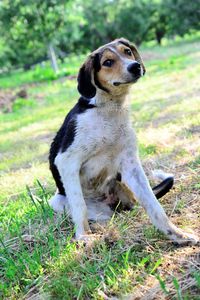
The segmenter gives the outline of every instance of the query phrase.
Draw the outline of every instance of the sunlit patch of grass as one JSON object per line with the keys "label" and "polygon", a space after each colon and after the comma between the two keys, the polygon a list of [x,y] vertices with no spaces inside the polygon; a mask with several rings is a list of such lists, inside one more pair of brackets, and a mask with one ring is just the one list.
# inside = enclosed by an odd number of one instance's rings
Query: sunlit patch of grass
{"label": "sunlit patch of grass", "polygon": [[58,73],[56,75],[50,65],[50,62],[46,62],[41,65],[37,65],[33,68],[30,70],[26,71],[26,72],[22,69],[17,70],[11,73],[1,75],[0,78],[0,86],[3,88],[11,88],[20,86],[28,83],[29,84],[36,83],[34,82],[52,81],[61,77],[66,76],[76,75],[80,65],[80,61],[84,61],[86,55],[81,55],[77,56],[73,55],[75,56],[68,56],[63,64],[58,64],[60,65],[60,69]]}
{"label": "sunlit patch of grass", "polygon": [[34,163],[40,161],[42,157],[43,159],[48,157],[49,145],[47,144],[42,144],[38,143],[34,146],[31,141],[27,144],[22,146],[18,145],[19,146],[15,148],[15,152],[11,153],[10,153],[8,157],[5,152],[3,159],[0,163],[0,171],[2,170],[6,171],[11,169],[15,169],[23,167],[30,167],[32,163]]}
{"label": "sunlit patch of grass", "polygon": [[[49,188],[51,191],[50,183],[52,183],[53,182],[51,178],[47,162],[43,163],[39,162],[41,163],[36,163],[32,164],[29,168],[14,170],[7,173],[2,172],[0,176],[0,187],[1,191],[0,196],[0,201],[2,205],[4,204],[9,205],[10,201],[12,202],[12,198],[17,199],[21,197],[21,193],[24,193],[26,184],[27,185],[33,185],[34,180],[39,177],[42,181],[42,182],[46,184],[48,183]],[[53,188],[52,193],[54,189],[55,188]]]}
{"label": "sunlit patch of grass", "polygon": [[183,69],[187,68],[188,64],[192,62],[192,57],[188,55],[175,55],[177,56],[171,56],[170,58],[163,60],[161,60],[158,62],[157,63],[156,69],[154,69],[154,72],[165,72],[166,75],[169,72],[173,72],[173,70],[176,70],[176,72]]}
{"label": "sunlit patch of grass", "polygon": [[142,144],[139,145],[139,150],[141,158],[156,154],[157,152],[157,146],[153,144],[146,145]]}

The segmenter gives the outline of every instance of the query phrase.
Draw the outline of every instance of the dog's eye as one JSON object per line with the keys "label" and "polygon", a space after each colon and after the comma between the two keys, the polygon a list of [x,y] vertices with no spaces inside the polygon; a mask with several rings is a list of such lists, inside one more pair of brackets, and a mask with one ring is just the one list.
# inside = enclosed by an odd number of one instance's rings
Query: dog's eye
{"label": "dog's eye", "polygon": [[127,48],[127,49],[124,50],[124,53],[130,56],[132,56],[132,54],[131,50]]}
{"label": "dog's eye", "polygon": [[103,66],[110,67],[113,65],[114,61],[115,60],[109,59],[108,59],[103,62]]}

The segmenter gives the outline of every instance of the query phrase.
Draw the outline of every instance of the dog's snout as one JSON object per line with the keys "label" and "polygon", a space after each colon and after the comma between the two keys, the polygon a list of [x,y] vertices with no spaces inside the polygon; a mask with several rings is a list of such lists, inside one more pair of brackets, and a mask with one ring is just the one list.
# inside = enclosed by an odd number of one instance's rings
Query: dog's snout
{"label": "dog's snout", "polygon": [[141,70],[141,66],[140,63],[136,62],[132,62],[134,63],[129,64],[127,68],[128,71],[133,74],[136,75],[140,74]]}

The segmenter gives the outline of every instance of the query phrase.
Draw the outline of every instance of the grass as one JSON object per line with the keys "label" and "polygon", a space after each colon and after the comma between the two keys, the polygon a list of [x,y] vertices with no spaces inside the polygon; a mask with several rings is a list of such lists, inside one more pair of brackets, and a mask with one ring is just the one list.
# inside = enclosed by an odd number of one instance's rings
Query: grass
{"label": "grass", "polygon": [[25,72],[21,69],[16,70],[11,73],[4,74],[0,74],[0,87],[5,88],[12,88],[34,83],[38,82],[42,82],[51,81],[61,78],[64,76],[72,75],[70,76],[76,75],[76,72],[79,66],[80,60],[82,60],[84,56],[85,55],[73,56],[69,55],[69,56],[65,58],[63,63],[62,64],[59,60],[58,62],[59,70],[57,74],[54,73],[51,67],[49,62],[44,62],[40,65],[36,65],[31,69]]}
{"label": "grass", "polygon": [[[120,298],[126,295],[128,299],[188,299],[199,299],[200,289],[200,255],[198,247],[177,248],[152,226],[142,208],[137,205],[133,211],[116,214],[109,224],[104,227],[93,225],[93,230],[97,235],[96,241],[87,247],[73,241],[74,231],[72,224],[66,215],[55,215],[48,204],[48,200],[54,192],[55,188],[48,166],[48,151],[51,140],[66,114],[75,102],[78,96],[75,79],[67,77],[54,80],[48,77],[44,80],[40,78],[34,79],[34,69],[25,73],[21,71],[0,78],[1,93],[14,92],[23,86],[28,91],[28,101],[19,99],[14,103],[13,112],[0,114],[0,244],[0,299],[107,299]],[[200,233],[199,208],[199,167],[200,161],[199,128],[200,112],[199,95],[200,65],[198,64],[200,55],[200,43],[188,41],[160,47],[147,48],[142,50],[147,69],[147,74],[130,92],[131,117],[138,136],[140,154],[148,174],[152,168],[161,168],[175,174],[175,187],[161,202],[171,219],[182,228]],[[69,76],[76,74],[81,60],[71,57],[66,63]]]}

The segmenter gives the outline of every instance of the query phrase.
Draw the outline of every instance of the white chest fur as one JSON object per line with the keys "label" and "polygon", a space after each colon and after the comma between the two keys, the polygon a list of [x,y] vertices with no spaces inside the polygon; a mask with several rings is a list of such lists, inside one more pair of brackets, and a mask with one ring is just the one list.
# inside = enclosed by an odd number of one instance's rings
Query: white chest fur
{"label": "white chest fur", "polygon": [[129,133],[131,127],[129,121],[129,111],[125,108],[117,108],[115,109],[109,106],[105,108],[104,107],[100,108],[98,107],[78,116],[77,123],[77,132],[80,137],[82,136],[88,144],[95,141],[94,145],[98,144],[98,151],[102,146],[107,147],[123,143],[124,139],[126,138]]}
{"label": "white chest fur", "polygon": [[91,150],[91,144],[93,149],[88,155],[87,159],[83,163],[80,172],[80,178],[84,196],[99,196],[103,191],[105,182],[107,178],[116,176],[119,169],[120,159],[119,160],[120,154],[126,145],[126,141],[129,136],[131,128],[129,122],[127,122],[129,118],[129,113],[127,109],[107,107],[108,108],[96,108],[88,111],[84,114],[78,117],[77,127],[77,131],[79,135],[80,146],[83,149],[89,145]]}

